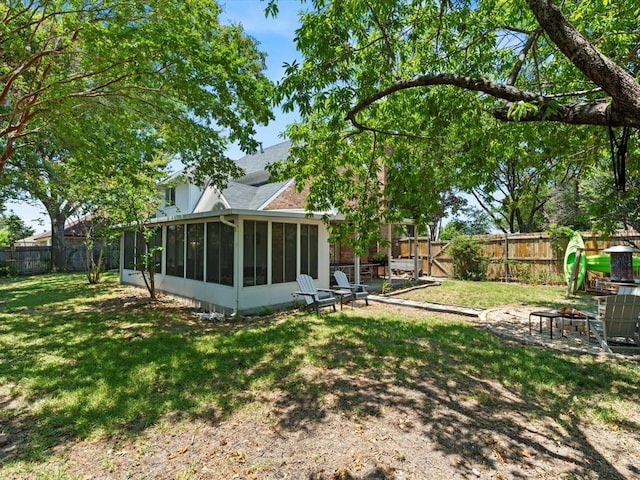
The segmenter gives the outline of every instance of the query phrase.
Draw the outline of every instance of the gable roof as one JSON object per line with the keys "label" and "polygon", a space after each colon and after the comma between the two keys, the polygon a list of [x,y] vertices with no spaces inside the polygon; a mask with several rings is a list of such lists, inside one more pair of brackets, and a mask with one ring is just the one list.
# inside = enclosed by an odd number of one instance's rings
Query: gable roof
{"label": "gable roof", "polygon": [[230,182],[228,186],[223,192],[223,196],[231,208],[241,208],[255,210],[259,210],[263,208],[266,203],[287,185],[291,181],[283,181],[285,182],[270,183],[256,187],[233,182]]}
{"label": "gable roof", "polygon": [[286,159],[292,142],[286,141],[271,147],[263,148],[257,152],[240,158],[235,162],[246,172],[243,176],[229,181],[226,188],[220,193],[215,187],[208,186],[202,194],[195,207],[193,213],[198,213],[213,210],[217,203],[222,203],[225,208],[249,210],[262,210],[281,192],[294,180],[289,180],[269,183],[269,173],[266,168],[268,164]]}
{"label": "gable roof", "polygon": [[291,141],[286,141],[279,144],[265,148],[261,148],[258,152],[244,156],[236,161],[236,164],[245,171],[245,175],[235,180],[238,183],[252,185],[256,186],[268,182],[269,177],[269,173],[266,168],[268,164],[281,160],[285,160],[291,147]]}

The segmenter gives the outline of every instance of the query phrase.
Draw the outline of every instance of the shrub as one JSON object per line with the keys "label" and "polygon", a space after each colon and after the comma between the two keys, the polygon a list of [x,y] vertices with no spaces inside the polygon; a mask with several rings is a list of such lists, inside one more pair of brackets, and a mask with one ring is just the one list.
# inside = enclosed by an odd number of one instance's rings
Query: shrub
{"label": "shrub", "polygon": [[12,264],[8,264],[4,262],[0,262],[0,277],[15,277],[17,274],[16,267]]}
{"label": "shrub", "polygon": [[554,252],[561,255],[564,250],[567,242],[576,232],[572,229],[568,227],[560,226],[556,224],[550,224],[547,230],[549,237],[552,249]]}
{"label": "shrub", "polygon": [[564,279],[562,275],[550,271],[544,268],[534,268],[532,265],[522,262],[513,261],[509,263],[509,271],[511,276],[519,283],[535,285],[560,285],[564,284]]}
{"label": "shrub", "polygon": [[472,237],[462,236],[457,236],[451,243],[449,248],[453,261],[453,275],[455,279],[480,281],[486,278],[487,267],[489,263],[489,259],[482,255],[479,241]]}

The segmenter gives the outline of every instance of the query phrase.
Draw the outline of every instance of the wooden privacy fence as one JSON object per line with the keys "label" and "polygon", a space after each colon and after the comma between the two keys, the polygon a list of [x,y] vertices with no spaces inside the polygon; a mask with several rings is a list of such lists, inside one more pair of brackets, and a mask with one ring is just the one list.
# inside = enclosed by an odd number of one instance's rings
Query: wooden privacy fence
{"label": "wooden privacy fence", "polygon": [[[486,275],[489,280],[518,280],[545,283],[564,283],[564,255],[568,239],[563,238],[558,241],[558,248],[554,250],[550,235],[544,233],[480,235],[472,237],[478,240],[482,255],[489,259]],[[424,274],[439,277],[453,277],[453,259],[449,251],[449,241],[431,241],[426,237],[418,237],[418,254],[422,262],[422,270]],[[603,249],[616,245],[630,245],[640,247],[640,233],[623,231],[611,237],[605,237],[591,232],[581,233],[585,243],[587,256],[601,254]],[[398,239],[401,258],[413,258],[415,240],[411,238]]]}
{"label": "wooden privacy fence", "polygon": [[[16,274],[21,275],[27,275],[47,273],[51,271],[51,252],[52,248],[49,246],[16,246],[12,247],[0,248],[0,267],[12,267]],[[85,271],[86,248],[82,245],[68,245],[64,246],[65,271]],[[116,269],[119,267],[119,248],[116,246],[111,246],[103,255],[103,265],[105,270]],[[93,254],[97,257],[100,247],[96,246]]]}

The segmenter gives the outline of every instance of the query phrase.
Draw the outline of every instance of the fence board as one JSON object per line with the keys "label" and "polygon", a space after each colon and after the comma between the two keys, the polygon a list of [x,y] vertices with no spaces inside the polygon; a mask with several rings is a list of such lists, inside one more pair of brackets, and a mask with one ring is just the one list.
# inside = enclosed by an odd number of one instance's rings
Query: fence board
{"label": "fence board", "polygon": [[[12,247],[0,248],[0,266],[12,265],[18,275],[29,275],[47,273],[51,271],[51,246],[16,246]],[[66,245],[64,248],[64,258],[67,271],[85,271],[85,264],[86,248],[81,245]],[[119,249],[116,244],[105,251],[103,258],[103,264],[105,270],[118,268],[119,264]],[[96,246],[94,249],[94,255],[98,254],[100,247]]]}
{"label": "fence board", "polygon": [[[564,283],[564,252],[569,239],[561,239],[558,251],[554,251],[549,234],[545,233],[529,233],[531,234],[487,235],[475,236],[480,243],[481,253],[490,260],[487,270],[487,278],[496,280],[516,277],[525,273],[532,278]],[[422,270],[434,276],[452,276],[453,260],[449,251],[445,247],[451,242],[447,241],[431,241],[426,237],[419,237],[418,242],[419,253],[422,258]],[[640,233],[635,232],[631,233],[625,231],[608,238],[593,232],[581,233],[585,243],[587,256],[601,254],[603,249],[616,245],[627,245],[640,246]],[[414,249],[414,238],[399,239],[400,254],[401,258],[412,258]]]}

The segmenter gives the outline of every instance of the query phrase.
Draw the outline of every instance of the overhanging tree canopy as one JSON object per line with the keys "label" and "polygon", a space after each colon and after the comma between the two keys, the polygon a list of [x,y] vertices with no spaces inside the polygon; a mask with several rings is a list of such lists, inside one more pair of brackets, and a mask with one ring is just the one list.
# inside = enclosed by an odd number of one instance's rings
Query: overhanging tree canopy
{"label": "overhanging tree canopy", "polygon": [[[88,110],[58,127],[54,121],[50,128],[41,130],[30,144],[16,151],[6,166],[1,182],[11,186],[14,198],[25,200],[38,200],[48,213],[51,223],[52,270],[61,271],[66,268],[64,253],[64,236],[65,224],[69,218],[89,216],[95,218],[97,223],[106,223],[99,219],[107,209],[107,203],[128,205],[132,192],[137,192],[145,209],[139,206],[135,209],[140,213],[157,207],[160,199],[156,181],[166,176],[166,165],[161,165],[154,161],[162,152],[164,140],[155,129],[147,127],[144,121],[135,114],[123,112],[115,121],[110,117],[102,118],[98,110]],[[114,218],[116,223],[132,223],[116,217],[111,207],[108,218]],[[147,192],[151,184],[155,201]],[[92,125],[92,129],[86,130],[86,125]],[[109,196],[103,193],[109,187]]]}
{"label": "overhanging tree canopy", "polygon": [[[528,138],[535,137],[536,121],[560,122],[565,125],[640,127],[640,86],[634,76],[638,62],[640,6],[633,0],[610,2],[563,1],[561,6],[550,0],[507,2],[492,0],[377,0],[313,0],[304,14],[295,40],[304,60],[290,64],[278,91],[284,109],[298,108],[303,120],[288,129],[289,136],[306,147],[295,151],[283,170],[310,186],[310,209],[342,204],[352,210],[354,222],[362,219],[355,206],[376,203],[377,208],[368,208],[389,220],[407,213],[401,187],[389,188],[373,181],[368,192],[357,192],[352,180],[380,176],[370,159],[377,159],[379,172],[399,171],[408,162],[399,152],[418,154],[414,162],[430,163],[435,180],[416,167],[400,176],[406,192],[419,191],[425,182],[435,184],[446,176],[468,190],[474,180],[468,172],[492,168],[482,141],[497,131],[486,119],[499,119],[505,132],[515,120],[533,130]],[[490,152],[497,158],[507,158],[519,140],[513,133],[491,139],[499,145]],[[572,133],[557,123],[558,133],[547,136],[555,141]],[[565,142],[567,151],[575,142]],[[606,128],[601,130],[603,138],[608,135]]]}
{"label": "overhanging tree canopy", "polygon": [[[512,47],[512,69],[508,77],[499,71],[490,76],[470,76],[454,72],[434,72],[400,79],[361,100],[347,113],[346,118],[357,126],[356,115],[371,104],[395,92],[406,89],[442,85],[451,85],[467,90],[479,92],[510,103],[521,102],[527,106],[519,115],[514,115],[511,106],[496,107],[492,113],[500,120],[537,121],[545,120],[572,124],[640,127],[640,86],[634,74],[639,62],[640,36],[637,20],[640,15],[640,7],[633,1],[607,2],[563,2],[562,8],[550,0],[526,0],[534,19],[523,11],[523,20],[502,24],[495,20],[504,17],[497,9],[518,12],[519,8],[489,1],[478,2],[476,13],[481,12],[492,18],[481,31],[486,36],[511,34],[515,40],[505,48],[496,48],[496,53],[503,53]],[[566,71],[569,64],[582,73],[570,72],[575,82],[582,83],[585,87],[574,91],[559,81],[545,82],[551,78],[540,73],[555,70]],[[441,11],[455,8],[450,3],[442,0]],[[571,21],[572,16],[574,22],[590,32],[589,37],[582,33]],[[470,9],[470,2],[460,2],[461,10]],[[515,87],[516,79],[525,77],[522,87]]]}
{"label": "overhanging tree canopy", "polygon": [[166,151],[180,155],[183,162],[196,164],[207,174],[224,170],[223,157],[229,141],[237,141],[247,152],[257,146],[252,138],[256,124],[265,124],[270,118],[269,101],[272,85],[263,74],[264,56],[238,26],[219,24],[220,9],[216,0],[160,0],[130,1],[108,0],[89,2],[82,0],[57,0],[49,1],[23,0],[5,2],[0,5],[0,135],[2,142],[0,153],[0,174],[16,150],[31,145],[42,131],[64,128],[65,119],[76,118],[86,110],[97,110],[110,121],[126,120],[126,115],[134,113],[163,135]]}

